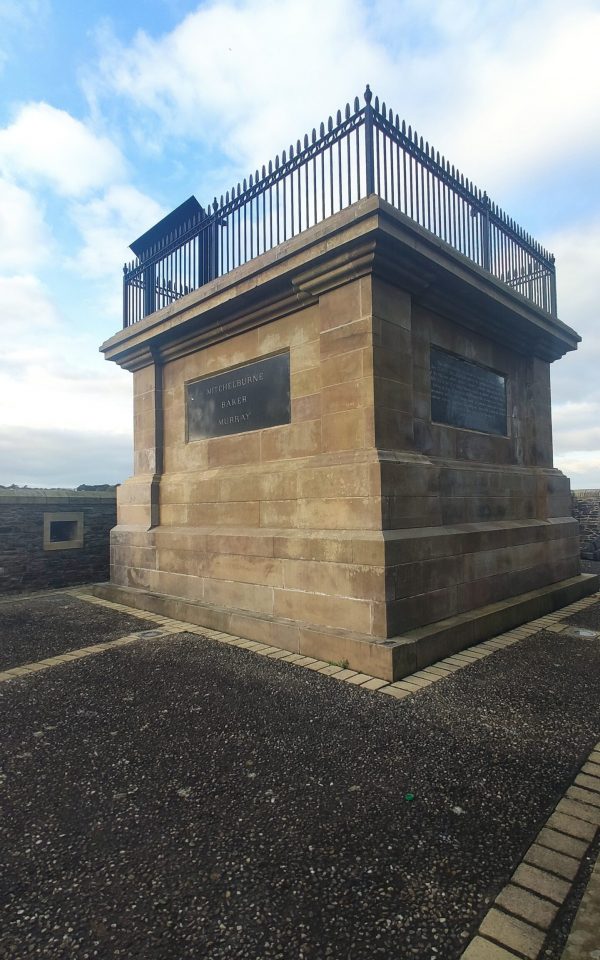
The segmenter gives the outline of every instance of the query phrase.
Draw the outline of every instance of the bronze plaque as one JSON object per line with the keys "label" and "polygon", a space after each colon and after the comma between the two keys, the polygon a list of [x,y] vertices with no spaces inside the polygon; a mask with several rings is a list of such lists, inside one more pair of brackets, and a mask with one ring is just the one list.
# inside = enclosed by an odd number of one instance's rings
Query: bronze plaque
{"label": "bronze plaque", "polygon": [[290,364],[289,351],[263,360],[259,360],[231,370],[190,383],[186,384],[187,440],[191,441],[233,434],[290,423]]}
{"label": "bronze plaque", "polygon": [[471,361],[464,359],[432,346],[430,352],[431,388],[431,416],[433,421],[457,427],[506,436],[507,431],[506,377]]}

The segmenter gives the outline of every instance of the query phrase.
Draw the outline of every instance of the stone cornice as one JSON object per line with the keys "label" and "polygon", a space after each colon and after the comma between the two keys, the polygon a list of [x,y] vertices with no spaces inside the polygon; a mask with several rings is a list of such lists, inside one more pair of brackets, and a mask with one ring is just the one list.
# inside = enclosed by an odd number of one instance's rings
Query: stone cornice
{"label": "stone cornice", "polygon": [[526,299],[375,196],[361,201],[312,228],[111,337],[100,348],[107,358],[132,371],[153,363],[157,358],[164,362],[303,309],[328,290],[368,274],[379,276],[412,294],[414,301],[515,350],[551,361],[576,348],[580,338],[572,329],[533,306]]}

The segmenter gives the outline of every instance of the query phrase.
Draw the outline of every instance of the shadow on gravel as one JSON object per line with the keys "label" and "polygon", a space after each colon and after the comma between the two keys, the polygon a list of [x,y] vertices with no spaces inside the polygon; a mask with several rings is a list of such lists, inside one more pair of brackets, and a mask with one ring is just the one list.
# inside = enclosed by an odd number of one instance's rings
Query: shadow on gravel
{"label": "shadow on gravel", "polygon": [[56,593],[43,597],[3,600],[0,604],[0,671],[51,657],[90,645],[116,639],[128,633],[141,630],[155,623],[79,600],[65,593]]}
{"label": "shadow on gravel", "polygon": [[0,956],[164,960],[191,958],[362,960],[373,957],[457,960],[496,893],[503,886],[596,739],[600,728],[600,659],[589,643],[547,632],[502,651],[400,702],[294,667],[186,634],[144,641],[0,686],[4,810],[0,825]]}

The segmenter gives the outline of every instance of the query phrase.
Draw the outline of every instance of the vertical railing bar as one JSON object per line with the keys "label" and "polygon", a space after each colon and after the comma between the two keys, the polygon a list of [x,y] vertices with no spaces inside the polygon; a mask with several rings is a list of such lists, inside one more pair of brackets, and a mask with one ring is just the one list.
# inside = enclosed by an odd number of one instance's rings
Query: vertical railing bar
{"label": "vertical railing bar", "polygon": [[334,175],[333,152],[333,143],[331,143],[329,148],[330,184],[330,209],[329,216],[333,215],[334,209]]}
{"label": "vertical railing bar", "polygon": [[298,207],[298,233],[302,232],[302,200],[301,177],[301,168],[298,164],[297,171],[297,185]]}
{"label": "vertical railing bar", "polygon": [[339,201],[339,208],[340,212],[343,208],[343,183],[342,170],[341,147],[341,141],[339,140],[337,141],[338,151],[338,179]]}
{"label": "vertical railing bar", "polygon": [[395,197],[396,180],[394,167],[395,147],[395,143],[394,139],[390,139],[390,193],[391,199],[390,198],[391,205],[396,208]]}
{"label": "vertical railing bar", "polygon": [[388,198],[387,168],[387,137],[385,131],[382,131],[381,135],[383,144],[383,177],[384,188],[383,190],[384,198],[387,202]]}
{"label": "vertical railing bar", "polygon": [[396,142],[396,169],[397,191],[397,207],[400,211],[402,202],[401,199],[401,175],[400,152],[400,146],[398,142]]}
{"label": "vertical railing bar", "polygon": [[346,151],[347,173],[348,195],[348,205],[352,204],[351,169],[351,150],[350,133],[347,133],[344,138],[346,142]]}
{"label": "vertical railing bar", "polygon": [[360,126],[355,127],[356,156],[357,182],[357,199],[361,200],[361,184],[360,161]]}
{"label": "vertical railing bar", "polygon": [[313,203],[314,221],[314,225],[316,225],[318,221],[317,187],[317,154],[315,153],[312,159],[313,168]]}
{"label": "vertical railing bar", "polygon": [[403,212],[408,216],[408,201],[407,178],[407,162],[406,164],[407,156],[406,151],[403,147],[402,152],[403,178],[403,187],[404,203]]}

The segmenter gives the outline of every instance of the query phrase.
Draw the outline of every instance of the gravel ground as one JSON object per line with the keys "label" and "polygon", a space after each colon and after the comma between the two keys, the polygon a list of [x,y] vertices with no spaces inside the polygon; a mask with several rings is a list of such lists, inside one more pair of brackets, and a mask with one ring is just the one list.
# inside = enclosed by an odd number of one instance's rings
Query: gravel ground
{"label": "gravel ground", "polygon": [[[0,845],[0,958],[91,958],[284,960],[366,960],[373,957],[457,960],[495,894],[502,887],[599,735],[600,726],[598,645],[549,633],[528,639],[400,702],[304,670],[186,634],[138,643],[0,686],[2,737]],[[76,616],[96,616],[100,609],[83,604]]]}
{"label": "gravel ground", "polygon": [[30,598],[17,598],[0,601],[0,671],[30,662],[34,662],[97,643],[116,639],[130,632],[135,632],[154,627],[155,623],[80,601],[66,593],[58,592]]}

